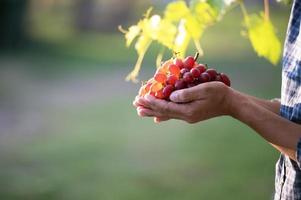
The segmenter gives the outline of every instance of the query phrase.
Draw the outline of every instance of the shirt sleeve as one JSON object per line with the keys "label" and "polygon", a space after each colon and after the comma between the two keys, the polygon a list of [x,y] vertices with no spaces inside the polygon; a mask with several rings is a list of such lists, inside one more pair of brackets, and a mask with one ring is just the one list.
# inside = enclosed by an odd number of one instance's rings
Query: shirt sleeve
{"label": "shirt sleeve", "polygon": [[296,157],[297,163],[299,168],[301,169],[301,138],[300,138],[297,144]]}

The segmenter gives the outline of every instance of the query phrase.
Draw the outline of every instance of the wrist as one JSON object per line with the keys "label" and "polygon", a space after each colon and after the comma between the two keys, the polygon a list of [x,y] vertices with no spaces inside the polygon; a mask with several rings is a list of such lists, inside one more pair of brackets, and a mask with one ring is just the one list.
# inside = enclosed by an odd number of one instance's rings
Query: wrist
{"label": "wrist", "polygon": [[239,119],[240,113],[241,113],[243,108],[248,104],[248,99],[239,92],[231,88],[228,88],[228,90],[226,94],[226,98],[225,98],[227,103],[226,104],[226,114],[234,118]]}

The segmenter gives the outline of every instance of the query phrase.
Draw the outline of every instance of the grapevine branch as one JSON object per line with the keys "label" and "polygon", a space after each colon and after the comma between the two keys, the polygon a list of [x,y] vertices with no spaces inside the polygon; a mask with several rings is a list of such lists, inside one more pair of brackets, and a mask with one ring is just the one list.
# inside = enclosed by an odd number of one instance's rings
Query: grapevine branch
{"label": "grapevine branch", "polygon": [[265,20],[269,20],[269,0],[264,0],[264,12]]}

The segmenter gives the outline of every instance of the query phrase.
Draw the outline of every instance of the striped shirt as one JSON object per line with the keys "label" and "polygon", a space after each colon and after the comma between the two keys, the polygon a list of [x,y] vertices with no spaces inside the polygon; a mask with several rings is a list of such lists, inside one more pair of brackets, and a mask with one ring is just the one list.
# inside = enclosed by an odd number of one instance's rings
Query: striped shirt
{"label": "striped shirt", "polygon": [[[301,34],[299,34],[300,30],[301,10],[301,0],[294,0],[292,7],[286,38],[284,49],[283,58],[282,78],[281,99],[280,115],[289,120],[296,123],[301,124]],[[274,200],[301,200],[301,140],[299,140],[297,148],[297,162],[291,160],[288,156],[281,154],[276,166],[275,187],[275,191]]]}

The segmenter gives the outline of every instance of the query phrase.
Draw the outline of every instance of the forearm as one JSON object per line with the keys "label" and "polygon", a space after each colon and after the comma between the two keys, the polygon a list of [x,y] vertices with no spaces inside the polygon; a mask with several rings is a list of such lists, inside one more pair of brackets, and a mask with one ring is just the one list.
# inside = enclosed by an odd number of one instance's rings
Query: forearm
{"label": "forearm", "polygon": [[262,99],[252,96],[244,94],[240,94],[243,95],[247,98],[248,98],[257,104],[264,107],[265,108],[270,111],[274,113],[279,115],[280,113],[280,99],[276,99],[268,100]]}
{"label": "forearm", "polygon": [[231,113],[230,115],[237,119],[246,124],[253,129],[264,138],[279,150],[289,156],[290,158],[295,159],[295,153],[298,141],[301,136],[301,126],[297,124],[283,118],[274,112],[272,108],[276,108],[276,105],[271,107],[266,104],[261,104],[248,96],[242,94],[236,91],[232,90],[230,92],[231,106]]}

